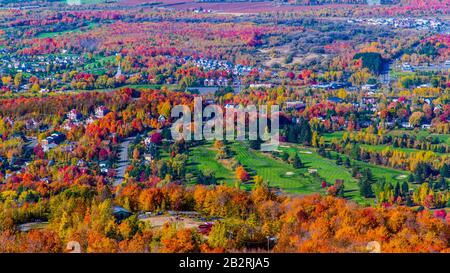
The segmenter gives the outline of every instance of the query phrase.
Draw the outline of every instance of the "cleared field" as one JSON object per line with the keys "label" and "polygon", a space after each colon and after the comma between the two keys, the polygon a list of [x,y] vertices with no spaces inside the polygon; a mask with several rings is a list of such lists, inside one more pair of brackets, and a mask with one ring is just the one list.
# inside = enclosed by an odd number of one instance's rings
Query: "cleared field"
{"label": "cleared field", "polygon": [[152,216],[147,218],[141,219],[140,218],[141,221],[149,223],[152,229],[158,229],[162,228],[165,223],[176,223],[176,224],[184,227],[185,228],[197,228],[197,227],[204,222],[202,222],[196,219],[184,217],[180,217],[168,216],[163,215],[161,216]]}
{"label": "cleared field", "polygon": [[108,64],[115,64],[115,56],[109,56],[105,57],[95,57],[94,62],[87,64],[84,67],[85,70],[89,71],[89,72],[97,75],[101,75],[105,73],[106,71],[105,66]]}

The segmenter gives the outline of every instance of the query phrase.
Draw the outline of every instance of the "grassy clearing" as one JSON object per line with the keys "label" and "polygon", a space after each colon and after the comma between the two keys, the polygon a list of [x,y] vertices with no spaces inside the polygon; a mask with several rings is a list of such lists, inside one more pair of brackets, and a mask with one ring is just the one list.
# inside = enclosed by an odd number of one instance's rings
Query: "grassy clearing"
{"label": "grassy clearing", "polygon": [[37,36],[37,38],[52,38],[56,36],[70,34],[70,33],[74,33],[81,32],[80,29],[76,29],[72,30],[61,31],[53,32],[47,32],[39,33]]}
{"label": "grassy clearing", "polygon": [[388,135],[395,136],[401,136],[405,134],[409,136],[412,135],[419,139],[424,139],[428,137],[435,138],[439,139],[440,142],[450,145],[450,134],[439,134],[431,133],[428,131],[424,130],[420,130],[417,132],[413,130],[412,130],[396,129],[398,130],[393,130],[389,132],[388,131]]}
{"label": "grassy clearing", "polygon": [[77,33],[88,30],[92,30],[94,28],[99,24],[95,23],[90,23],[86,26],[83,26],[79,28],[69,30],[50,32],[43,32],[38,34],[37,37],[38,38],[52,38],[58,36],[66,35],[68,34]]}
{"label": "grassy clearing", "polygon": [[282,147],[281,149],[287,152],[291,155],[297,152],[306,168],[311,170],[312,169],[316,170],[320,177],[329,183],[334,183],[338,179],[344,180],[345,190],[345,197],[346,197],[359,202],[365,200],[359,194],[359,188],[356,179],[353,178],[348,170],[342,166],[338,165],[332,160],[322,157],[314,150],[297,146],[298,147]]}
{"label": "grassy clearing", "polygon": [[106,68],[108,65],[115,64],[116,60],[115,61],[116,56],[110,56],[104,57],[96,56],[95,55],[93,63],[89,63],[84,66],[84,70],[97,75],[101,75],[106,73]]}
{"label": "grassy clearing", "polygon": [[[366,203],[371,201],[360,196],[359,191],[358,183],[356,179],[352,177],[351,170],[342,165],[337,165],[334,159],[330,159],[322,157],[312,148],[307,148],[297,145],[280,146],[280,150],[288,152],[291,156],[297,153],[305,166],[299,169],[295,169],[292,165],[281,160],[273,157],[270,154],[250,149],[246,143],[238,142],[234,142],[229,144],[235,158],[240,162],[252,176],[259,175],[272,187],[278,188],[284,192],[294,194],[301,194],[324,193],[319,179],[308,172],[316,170],[320,177],[329,183],[334,183],[338,179],[344,180],[345,190],[345,197],[360,203]],[[190,158],[189,168],[193,173],[197,170],[203,171],[208,170],[212,170],[215,174],[219,183],[225,183],[232,186],[235,182],[234,171],[227,167],[216,159],[216,153],[210,142],[202,145],[192,148],[189,154]],[[357,166],[363,169],[368,167],[376,178],[385,178],[390,182],[401,181],[407,179],[408,172],[374,165],[360,161],[351,160],[352,166]],[[243,188],[250,190],[254,182],[250,181],[243,184]],[[332,156],[336,157],[337,153],[332,152]],[[344,160],[345,156],[339,154]]]}
{"label": "grassy clearing", "polygon": [[391,70],[390,72],[390,76],[393,78],[397,78],[407,76],[413,76],[417,74],[414,72],[406,72],[398,70]]}
{"label": "grassy clearing", "polygon": [[340,140],[340,138],[341,140],[344,133],[343,131],[338,131],[331,133],[327,133],[323,134],[323,136],[326,142],[330,142],[334,139]]}
{"label": "grassy clearing", "polygon": [[[357,166],[362,169],[369,168],[372,172],[373,175],[377,178],[386,178],[387,181],[395,182],[396,181],[401,181],[405,180],[409,173],[409,172],[401,170],[394,169],[386,167],[375,165],[361,161],[354,160],[350,160],[352,166]],[[340,155],[343,160],[345,160],[345,156],[342,155],[335,152],[331,152],[332,156]]]}
{"label": "grassy clearing", "polygon": [[214,151],[211,143],[191,148],[189,155],[190,157],[190,161],[189,166],[191,170],[196,169],[203,171],[210,170],[214,172],[217,179],[219,183],[233,184],[235,180],[233,171],[227,168],[222,164],[216,160],[216,151]]}
{"label": "grassy clearing", "polygon": [[[422,150],[410,148],[393,148],[392,146],[386,145],[375,145],[361,144],[360,147],[365,149],[369,151],[375,151],[379,152],[384,150],[387,148],[389,148],[394,151],[399,151],[404,152],[408,154],[413,153],[423,152],[427,152],[427,150]],[[437,155],[444,155],[446,154],[442,153],[431,151]]]}
{"label": "grassy clearing", "polygon": [[[440,134],[430,133],[429,131],[425,130],[419,130],[419,131],[400,129],[394,129],[396,130],[388,131],[387,135],[400,137],[404,135],[405,134],[409,136],[414,136],[419,139],[424,139],[428,137],[437,138],[440,142],[449,144],[450,146],[450,134]],[[331,142],[334,138],[338,140],[342,139],[342,137],[344,133],[344,131],[337,131],[335,132],[322,134],[326,142]]]}
{"label": "grassy clearing", "polygon": [[251,150],[245,143],[236,142],[231,145],[231,147],[235,154],[236,159],[253,175],[260,175],[272,187],[277,187],[288,193],[307,194],[318,192],[323,192],[321,185],[308,174],[306,168],[296,169],[289,164],[273,158],[268,155],[258,151]]}

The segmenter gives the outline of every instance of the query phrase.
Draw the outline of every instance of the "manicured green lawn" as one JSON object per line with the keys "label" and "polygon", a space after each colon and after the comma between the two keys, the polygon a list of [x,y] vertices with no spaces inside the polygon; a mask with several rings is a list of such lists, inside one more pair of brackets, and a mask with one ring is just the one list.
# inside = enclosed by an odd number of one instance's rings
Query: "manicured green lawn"
{"label": "manicured green lawn", "polygon": [[108,63],[114,64],[115,62],[115,56],[109,56],[105,57],[95,56],[94,59],[95,60],[91,63],[89,63],[84,66],[84,70],[91,72],[91,73],[102,74],[101,72],[105,70],[104,66]]}
{"label": "manicured green lawn", "polygon": [[391,70],[390,72],[390,76],[393,78],[397,78],[407,76],[413,76],[417,73],[413,72],[406,72],[398,70]]}
{"label": "manicured green lawn", "polygon": [[[430,133],[429,131],[425,130],[420,130],[417,132],[413,130],[397,129],[390,131],[386,134],[392,136],[401,136],[404,134],[408,135],[413,135],[417,138],[419,139],[423,139],[430,136],[430,137],[439,139],[442,143],[446,143],[450,145],[450,134],[440,134]],[[322,134],[326,142],[331,142],[334,137],[338,140],[342,139],[342,137],[344,133],[344,131],[337,131],[335,132]]]}
{"label": "manicured green lawn", "polygon": [[[392,146],[386,145],[375,145],[361,144],[360,147],[370,151],[378,151],[376,152],[382,151],[389,147],[390,149],[394,151],[394,150],[401,151],[406,153],[410,153],[427,152],[427,150],[421,150],[410,148],[402,148],[396,147],[398,148],[393,148]],[[444,155],[446,154],[430,151],[438,155]]]}
{"label": "manicured green lawn", "polygon": [[331,142],[334,138],[338,140],[342,139],[342,137],[344,133],[343,131],[338,131],[331,133],[327,133],[323,134],[323,136],[326,142]]}
{"label": "manicured green lawn", "polygon": [[450,145],[450,134],[440,134],[430,133],[429,131],[425,130],[420,130],[417,132],[413,131],[415,130],[410,130],[398,129],[397,130],[393,130],[387,133],[388,135],[395,136],[402,136],[403,134],[416,136],[418,139],[422,139],[430,136],[430,137],[439,139],[442,143],[446,143]]}
{"label": "manicured green lawn", "polygon": [[233,170],[228,169],[216,160],[216,152],[213,148],[211,144],[203,145],[191,148],[189,155],[190,157],[190,163],[189,167],[192,169],[196,168],[201,171],[210,170],[214,172],[217,179],[219,183],[233,184],[235,180]]}
{"label": "manicured green lawn", "polygon": [[[47,32],[39,33],[37,36],[37,38],[52,38],[59,35],[63,35],[73,33],[81,32],[81,28],[76,28],[78,29],[73,29],[69,30],[52,32]],[[97,24],[98,23],[89,23],[87,26],[81,27],[86,30],[90,30],[94,28]]]}
{"label": "manicured green lawn", "polygon": [[[296,170],[292,165],[270,155],[270,154],[250,149],[247,143],[243,142],[233,142],[228,145],[234,154],[232,156],[240,162],[252,176],[259,175],[263,177],[264,181],[269,183],[269,186],[278,188],[287,193],[296,194],[301,194],[324,193],[320,181],[323,179],[332,185],[338,179],[344,180],[345,190],[345,197],[360,203],[370,203],[371,200],[360,197],[357,181],[351,174],[351,169],[347,168],[343,165],[337,165],[334,159],[330,159],[322,157],[313,148],[306,148],[299,145],[292,144],[286,145],[280,145],[279,150],[288,152],[291,155],[298,153],[305,167]],[[216,159],[216,152],[213,148],[211,143],[207,143],[190,149],[189,156],[190,160],[189,167],[192,173],[198,170],[202,171],[211,170],[214,172],[219,183],[225,183],[232,186],[236,180],[234,171],[224,165]],[[380,178],[384,177],[390,182],[401,181],[407,179],[408,172],[374,165],[360,161],[351,160],[352,165],[370,169],[376,178]],[[252,180],[243,184],[242,188],[249,190],[254,185]],[[317,171],[321,179],[313,177],[310,171]],[[333,157],[338,154],[334,152],[331,152]],[[345,156],[340,155],[344,160]]]}
{"label": "manicured green lawn", "polygon": [[240,163],[253,175],[259,175],[272,187],[278,187],[284,191],[290,193],[305,194],[309,194],[317,192],[323,192],[320,183],[314,180],[307,172],[306,168],[296,169],[289,164],[273,158],[261,152],[252,150],[245,143],[239,142],[234,142],[231,146],[236,155],[235,156]]}
{"label": "manicured green lawn", "polygon": [[344,167],[336,164],[334,160],[331,160],[320,156],[317,152],[312,149],[305,148],[298,146],[289,146],[291,147],[282,146],[280,149],[285,151],[292,155],[297,152],[302,162],[306,168],[313,171],[316,170],[320,177],[324,179],[327,182],[333,184],[338,179],[344,180],[345,190],[345,197],[358,201],[364,200],[359,196],[359,188],[356,180],[352,177],[350,172]]}
{"label": "manicured green lawn", "polygon": [[52,38],[59,35],[62,35],[71,33],[80,32],[79,28],[74,30],[70,30],[54,32],[47,32],[39,33],[37,36],[37,38]]}
{"label": "manicured green lawn", "polygon": [[[398,180],[398,181],[402,181],[406,179],[409,173],[409,172],[401,170],[394,169],[381,166],[375,165],[361,161],[351,160],[351,164],[355,164],[361,168],[369,168],[372,172],[373,175],[377,178],[386,178],[388,182],[389,181],[394,182]],[[333,155],[337,154],[332,152],[332,156]]]}

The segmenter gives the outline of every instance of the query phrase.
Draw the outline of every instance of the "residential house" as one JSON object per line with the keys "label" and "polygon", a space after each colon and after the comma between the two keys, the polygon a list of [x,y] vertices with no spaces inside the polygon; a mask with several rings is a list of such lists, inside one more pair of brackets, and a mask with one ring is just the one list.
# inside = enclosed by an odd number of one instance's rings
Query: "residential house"
{"label": "residential house", "polygon": [[58,144],[62,143],[65,139],[66,138],[65,135],[59,132],[55,132],[46,138],[41,141],[42,149],[43,147],[44,152],[46,152],[53,148],[55,148]]}
{"label": "residential house", "polygon": [[78,110],[74,109],[72,109],[67,115],[68,119],[72,121],[77,121],[81,120],[82,116],[81,114]]}
{"label": "residential house", "polygon": [[100,118],[99,119],[104,117],[108,112],[109,114],[109,109],[106,107],[104,106],[100,106],[95,109],[95,114],[96,118]]}

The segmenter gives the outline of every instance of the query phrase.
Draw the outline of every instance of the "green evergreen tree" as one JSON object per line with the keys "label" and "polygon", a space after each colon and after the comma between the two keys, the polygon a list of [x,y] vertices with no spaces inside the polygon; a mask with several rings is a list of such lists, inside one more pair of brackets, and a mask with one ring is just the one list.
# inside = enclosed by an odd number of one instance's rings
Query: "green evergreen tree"
{"label": "green evergreen tree", "polygon": [[402,196],[406,196],[409,192],[409,187],[408,182],[404,181],[402,184],[401,189]]}
{"label": "green evergreen tree", "polygon": [[440,174],[441,176],[446,178],[450,177],[450,169],[449,167],[445,162],[442,167],[440,169]]}
{"label": "green evergreen tree", "polygon": [[293,159],[293,163],[292,163],[294,168],[299,169],[297,168],[302,168],[303,166],[303,164],[300,158],[296,152]]}
{"label": "green evergreen tree", "polygon": [[395,187],[394,193],[394,197],[396,198],[400,196],[401,196],[401,191],[399,182],[397,180]]}
{"label": "green evergreen tree", "polygon": [[345,165],[348,169],[349,168],[351,167],[351,163],[349,158],[347,157],[345,161]]}
{"label": "green evergreen tree", "polygon": [[287,152],[283,152],[281,157],[283,161],[286,161],[284,162],[288,161],[289,157],[289,154]]}
{"label": "green evergreen tree", "polygon": [[374,182],[373,176],[370,170],[371,169],[365,169],[362,174],[362,176],[359,183],[360,191],[361,196],[368,198],[369,198],[373,197],[374,193],[373,192],[372,185]]}

